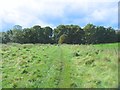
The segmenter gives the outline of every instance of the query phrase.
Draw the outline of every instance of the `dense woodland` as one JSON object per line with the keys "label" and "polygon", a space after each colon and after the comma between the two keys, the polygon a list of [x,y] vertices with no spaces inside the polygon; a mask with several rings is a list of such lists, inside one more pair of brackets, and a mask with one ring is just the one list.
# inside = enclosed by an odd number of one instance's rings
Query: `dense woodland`
{"label": "dense woodland", "polygon": [[26,28],[22,29],[22,26],[18,25],[16,25],[11,29],[5,32],[0,32],[0,43],[5,43],[3,44],[10,43],[19,43],[24,44],[29,43],[33,43],[50,44],[55,44],[59,43],[60,44],[64,43],[69,44],[94,44],[105,43],[109,43],[120,42],[120,31],[116,30],[111,27],[106,28],[103,26],[96,26],[92,24],[88,24],[83,28],[79,27],[81,26],[75,25],[60,25],[53,29],[52,28],[48,26],[46,27],[42,27],[38,25],[36,25],[30,28]]}

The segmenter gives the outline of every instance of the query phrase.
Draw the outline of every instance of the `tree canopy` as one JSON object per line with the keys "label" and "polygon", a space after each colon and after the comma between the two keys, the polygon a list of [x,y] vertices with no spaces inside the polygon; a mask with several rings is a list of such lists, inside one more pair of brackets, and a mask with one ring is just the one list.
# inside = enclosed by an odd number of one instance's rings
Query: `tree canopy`
{"label": "tree canopy", "polygon": [[22,28],[22,26],[18,25],[16,25],[11,29],[5,32],[0,32],[0,37],[1,41],[0,42],[3,43],[9,43],[9,42],[25,44],[23,43],[40,43],[45,44],[52,43],[50,44],[58,43],[63,44],[61,43],[72,44],[92,44],[107,43],[120,42],[120,31],[115,30],[111,27],[106,28],[103,26],[96,26],[92,24],[88,23],[85,27],[81,28],[80,26],[76,25],[60,25],[53,29],[52,28],[48,26],[44,27],[42,27],[38,25],[36,25],[30,28]]}

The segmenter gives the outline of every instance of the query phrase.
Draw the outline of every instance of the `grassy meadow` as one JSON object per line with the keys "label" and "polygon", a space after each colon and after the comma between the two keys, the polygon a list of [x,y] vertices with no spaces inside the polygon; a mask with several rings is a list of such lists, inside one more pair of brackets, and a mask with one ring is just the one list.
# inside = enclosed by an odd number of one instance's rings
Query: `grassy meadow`
{"label": "grassy meadow", "polygon": [[0,78],[2,78],[2,88],[117,88],[118,86],[118,43],[113,43],[115,44],[107,44],[87,45],[70,45],[64,44],[60,45],[40,44],[6,44],[0,45],[1,49],[0,48],[0,53],[2,56],[2,60],[1,58],[0,64],[2,64],[2,74]]}

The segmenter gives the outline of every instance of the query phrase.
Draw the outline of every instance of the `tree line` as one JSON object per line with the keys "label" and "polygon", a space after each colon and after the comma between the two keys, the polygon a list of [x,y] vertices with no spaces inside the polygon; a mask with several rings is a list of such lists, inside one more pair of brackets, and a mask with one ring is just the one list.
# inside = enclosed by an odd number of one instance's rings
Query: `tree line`
{"label": "tree line", "polygon": [[10,43],[19,43],[23,44],[30,43],[34,43],[49,44],[47,43],[54,44],[60,44],[64,43],[69,44],[94,44],[105,43],[109,43],[120,42],[120,31],[118,30],[116,30],[111,27],[106,28],[103,26],[96,26],[92,24],[88,24],[83,28],[79,27],[81,26],[75,25],[60,25],[53,29],[52,28],[48,26],[44,27],[42,27],[38,25],[36,25],[30,28],[26,28],[22,29],[22,26],[18,25],[16,25],[11,29],[5,32],[0,32],[0,39],[1,39],[0,43],[5,43],[3,44]]}

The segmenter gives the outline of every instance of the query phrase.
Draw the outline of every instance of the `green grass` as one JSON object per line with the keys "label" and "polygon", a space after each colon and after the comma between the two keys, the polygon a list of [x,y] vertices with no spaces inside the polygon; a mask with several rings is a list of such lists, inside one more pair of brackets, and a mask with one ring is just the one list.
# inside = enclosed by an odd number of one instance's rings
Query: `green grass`
{"label": "green grass", "polygon": [[114,88],[118,87],[118,45],[119,44],[116,43],[112,44],[108,44],[88,45],[69,45],[65,44],[61,45],[52,45],[46,44],[48,45],[40,44],[6,44],[8,45],[3,44],[1,49],[0,52],[2,56],[2,61],[0,61],[0,64],[2,64],[2,74],[0,77],[0,79],[2,75],[2,86],[4,88]]}

